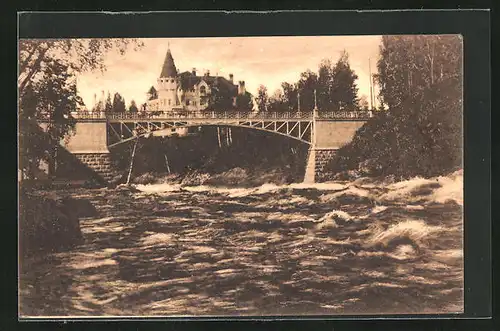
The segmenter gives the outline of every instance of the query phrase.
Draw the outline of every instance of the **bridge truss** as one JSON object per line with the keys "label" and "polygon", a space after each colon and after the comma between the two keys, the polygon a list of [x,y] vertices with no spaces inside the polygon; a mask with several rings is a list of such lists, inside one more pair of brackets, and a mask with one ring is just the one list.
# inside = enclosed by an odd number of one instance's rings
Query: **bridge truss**
{"label": "bridge truss", "polygon": [[114,122],[108,121],[108,126],[110,134],[108,147],[113,147],[120,144],[134,139],[138,137],[147,136],[156,131],[180,128],[211,126],[223,126],[242,127],[275,133],[304,142],[311,145],[312,140],[313,124],[313,120],[276,120],[272,121],[260,120],[215,121],[199,121],[187,120],[185,121],[122,121]]}

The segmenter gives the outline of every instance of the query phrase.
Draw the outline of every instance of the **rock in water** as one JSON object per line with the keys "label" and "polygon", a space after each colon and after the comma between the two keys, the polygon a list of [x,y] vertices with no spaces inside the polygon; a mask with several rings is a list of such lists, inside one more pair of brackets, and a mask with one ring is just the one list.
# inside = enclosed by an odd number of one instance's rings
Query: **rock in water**
{"label": "rock in water", "polygon": [[52,196],[40,194],[26,193],[21,193],[19,200],[19,242],[21,254],[28,254],[37,252],[54,251],[58,251],[81,243],[83,239],[77,215],[72,206],[71,198],[65,198],[53,195]]}

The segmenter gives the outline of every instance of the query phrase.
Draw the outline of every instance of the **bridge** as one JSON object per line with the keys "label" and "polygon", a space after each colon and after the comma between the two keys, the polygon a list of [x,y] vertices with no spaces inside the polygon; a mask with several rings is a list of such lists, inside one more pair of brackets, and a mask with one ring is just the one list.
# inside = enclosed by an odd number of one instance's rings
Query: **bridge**
{"label": "bridge", "polygon": [[[315,182],[322,173],[327,162],[333,155],[337,149],[351,140],[358,128],[362,126],[372,115],[369,111],[320,111],[316,109],[312,111],[255,112],[243,111],[196,111],[131,113],[75,112],[71,115],[77,120],[75,134],[67,141],[62,143],[67,150],[105,180],[109,180],[111,169],[110,154],[115,146],[157,132],[172,130],[179,128],[209,126],[223,126],[244,127],[249,129],[265,131],[297,140],[309,145],[309,151],[304,182]],[[51,119],[41,114],[39,121],[43,123]]]}

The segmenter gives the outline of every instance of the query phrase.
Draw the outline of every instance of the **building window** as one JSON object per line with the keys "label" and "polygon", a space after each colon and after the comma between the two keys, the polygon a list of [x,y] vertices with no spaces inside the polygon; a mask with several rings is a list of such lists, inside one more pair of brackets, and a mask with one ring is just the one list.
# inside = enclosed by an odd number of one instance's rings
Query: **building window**
{"label": "building window", "polygon": [[168,104],[170,107],[171,103],[171,99],[168,99]]}
{"label": "building window", "polygon": [[206,87],[205,86],[201,86],[200,89],[200,94],[205,95],[206,93]]}
{"label": "building window", "polygon": [[200,105],[205,105],[206,103],[205,99],[201,99],[200,101]]}
{"label": "building window", "polygon": [[186,105],[189,106],[190,104],[190,100],[186,100]]}
{"label": "building window", "polygon": [[174,83],[174,80],[172,78],[171,83]]}

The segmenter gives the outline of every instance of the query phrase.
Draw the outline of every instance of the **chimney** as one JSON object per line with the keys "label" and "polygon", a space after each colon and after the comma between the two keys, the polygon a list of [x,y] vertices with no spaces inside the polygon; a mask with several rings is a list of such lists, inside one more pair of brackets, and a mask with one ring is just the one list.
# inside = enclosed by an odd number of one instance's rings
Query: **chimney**
{"label": "chimney", "polygon": [[246,93],[245,85],[245,81],[239,81],[238,92],[238,94],[243,95]]}
{"label": "chimney", "polygon": [[196,68],[192,68],[192,75],[196,76]]}
{"label": "chimney", "polygon": [[234,77],[232,73],[229,74],[229,79],[231,83],[233,83],[233,79]]}
{"label": "chimney", "polygon": [[208,70],[205,71],[205,76],[208,76],[206,77],[210,76],[210,71]]}

